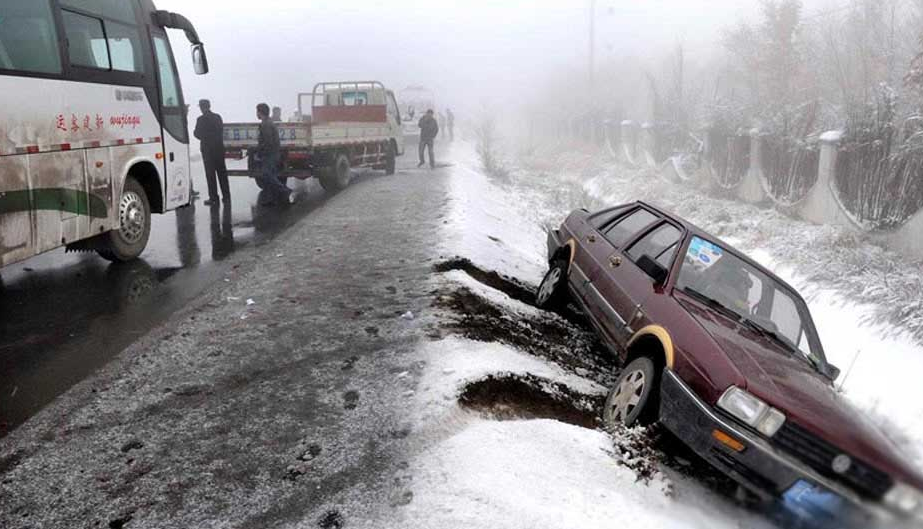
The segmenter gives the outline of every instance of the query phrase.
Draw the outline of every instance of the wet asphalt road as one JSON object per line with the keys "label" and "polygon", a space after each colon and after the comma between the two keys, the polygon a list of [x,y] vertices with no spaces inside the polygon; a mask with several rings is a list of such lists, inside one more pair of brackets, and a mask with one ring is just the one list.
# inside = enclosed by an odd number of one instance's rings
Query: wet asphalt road
{"label": "wet asphalt road", "polygon": [[[368,518],[369,509],[398,509],[412,500],[406,469],[412,425],[407,423],[406,406],[423,369],[418,348],[432,323],[432,276],[448,208],[448,170],[404,170],[390,177],[374,172],[358,178],[347,190],[325,199],[309,188],[302,205],[269,217],[233,217],[235,253],[211,264],[210,222],[166,238],[175,248],[156,246],[147,258],[157,287],[134,304],[100,294],[84,317],[83,332],[66,343],[75,356],[101,344],[115,350],[123,340],[130,344],[90,373],[0,441],[0,527],[251,527],[340,526]],[[65,295],[42,305],[62,322],[71,321]],[[108,327],[116,321],[133,322],[137,327],[108,337]],[[109,271],[104,268],[88,276],[107,291]],[[47,364],[68,364],[56,347]],[[93,268],[78,258],[74,271]],[[76,271],[72,277],[49,284],[75,283]],[[50,267],[51,278],[63,268]]]}
{"label": "wet asphalt road", "polygon": [[[192,299],[228,276],[236,267],[241,255],[253,251],[313,212],[329,198],[315,180],[289,182],[298,195],[298,203],[288,208],[256,207],[259,190],[250,178],[231,177],[232,201],[229,207],[208,207],[201,204],[208,195],[200,162],[194,162],[195,189],[202,194],[193,206],[154,217],[150,242],[140,261],[126,264],[112,264],[91,253],[66,253],[64,248],[0,270],[0,439],[62,393],[106,363],[127,346],[159,324]],[[354,183],[378,176],[378,172],[357,173]]]}

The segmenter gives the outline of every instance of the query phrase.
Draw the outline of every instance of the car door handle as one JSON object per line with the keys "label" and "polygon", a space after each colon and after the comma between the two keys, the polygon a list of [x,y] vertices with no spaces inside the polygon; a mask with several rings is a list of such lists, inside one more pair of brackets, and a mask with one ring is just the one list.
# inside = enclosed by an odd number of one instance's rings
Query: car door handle
{"label": "car door handle", "polygon": [[609,257],[609,263],[611,267],[616,268],[614,267],[619,267],[622,263],[622,258],[617,255],[613,255]]}

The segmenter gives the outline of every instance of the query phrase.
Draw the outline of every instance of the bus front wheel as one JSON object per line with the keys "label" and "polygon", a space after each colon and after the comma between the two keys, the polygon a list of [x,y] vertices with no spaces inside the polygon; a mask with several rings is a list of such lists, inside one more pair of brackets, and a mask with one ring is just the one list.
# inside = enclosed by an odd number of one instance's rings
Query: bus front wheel
{"label": "bus front wheel", "polygon": [[151,211],[147,194],[139,182],[130,175],[126,180],[117,205],[119,228],[106,234],[103,246],[97,252],[105,259],[117,262],[126,262],[134,259],[141,255],[145,248],[149,239],[151,227]]}

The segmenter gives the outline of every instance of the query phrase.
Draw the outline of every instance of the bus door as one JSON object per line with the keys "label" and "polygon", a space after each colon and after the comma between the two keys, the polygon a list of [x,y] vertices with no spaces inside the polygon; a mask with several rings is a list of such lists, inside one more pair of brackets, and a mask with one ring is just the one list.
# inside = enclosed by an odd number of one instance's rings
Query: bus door
{"label": "bus door", "polygon": [[169,42],[164,32],[152,29],[151,33],[157,66],[162,120],[164,156],[165,192],[164,202],[167,210],[182,206],[188,205],[191,197],[190,189],[191,185],[189,154],[189,137],[184,103],[180,83]]}

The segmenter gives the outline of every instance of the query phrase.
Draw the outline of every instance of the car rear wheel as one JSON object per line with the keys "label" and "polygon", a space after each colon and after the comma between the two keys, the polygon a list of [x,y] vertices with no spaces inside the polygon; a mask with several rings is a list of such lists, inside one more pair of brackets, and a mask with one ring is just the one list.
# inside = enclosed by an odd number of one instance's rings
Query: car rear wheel
{"label": "car rear wheel", "polygon": [[548,272],[547,272],[540,285],[536,297],[536,306],[542,309],[551,310],[563,307],[566,303],[567,299],[567,261],[563,259],[558,259],[553,261]]}
{"label": "car rear wheel", "polygon": [[608,396],[606,400],[603,416],[604,426],[608,429],[612,429],[622,426],[631,427],[639,424],[644,425],[653,423],[657,419],[656,400],[656,390],[658,383],[655,365],[651,358],[642,357],[634,360],[625,367]]}

